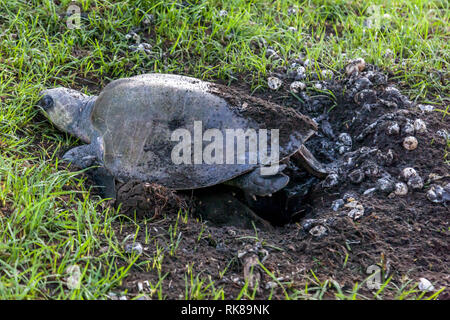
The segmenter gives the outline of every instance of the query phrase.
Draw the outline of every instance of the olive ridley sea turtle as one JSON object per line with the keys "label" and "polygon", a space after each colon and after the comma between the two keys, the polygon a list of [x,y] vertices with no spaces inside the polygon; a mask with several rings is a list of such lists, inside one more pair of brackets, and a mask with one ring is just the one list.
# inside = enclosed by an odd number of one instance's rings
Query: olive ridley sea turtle
{"label": "olive ridley sea turtle", "polygon": [[[290,108],[283,107],[243,93],[232,88],[184,76],[164,74],[145,74],[128,78],[118,79],[108,84],[98,96],[88,96],[75,90],[61,87],[42,91],[39,105],[47,118],[59,129],[77,137],[87,144],[70,149],[62,158],[82,168],[95,166],[95,181],[104,188],[102,193],[106,197],[115,198],[115,178],[119,181],[135,180],[156,183],[175,190],[195,189],[225,183],[241,188],[248,195],[266,196],[284,188],[290,179],[282,172],[284,165],[278,166],[278,170],[271,175],[263,175],[259,169],[266,164],[258,155],[256,163],[249,161],[254,155],[250,147],[245,152],[245,161],[231,163],[174,163],[172,153],[179,141],[172,141],[172,133],[182,127],[191,132],[195,131],[195,123],[201,123],[203,132],[210,129],[226,137],[227,129],[244,130],[278,129],[279,161],[285,159],[294,154],[300,155],[302,165],[317,175],[325,175],[325,171],[303,144],[318,128],[314,121]],[[212,141],[211,136],[209,142],[203,135],[202,150]],[[198,148],[193,144],[188,143],[188,150]],[[237,139],[232,144],[234,149]]]}

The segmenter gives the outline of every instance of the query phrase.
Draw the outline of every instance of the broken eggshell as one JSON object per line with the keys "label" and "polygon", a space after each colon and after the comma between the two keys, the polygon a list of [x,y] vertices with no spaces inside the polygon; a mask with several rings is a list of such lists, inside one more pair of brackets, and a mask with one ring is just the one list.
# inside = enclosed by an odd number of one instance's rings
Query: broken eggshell
{"label": "broken eggshell", "polygon": [[290,86],[290,90],[294,93],[299,93],[297,92],[302,91],[306,89],[306,84],[302,82],[298,81],[293,81]]}
{"label": "broken eggshell", "polygon": [[329,80],[333,78],[334,74],[331,70],[322,70],[321,73],[322,78],[325,79]]}
{"label": "broken eggshell", "polygon": [[445,203],[449,201],[450,201],[450,183],[443,187],[439,185],[432,185],[430,189],[427,193],[427,199],[435,203]]}
{"label": "broken eggshell", "polygon": [[348,203],[343,207],[350,208],[350,210],[347,214],[347,216],[348,216],[354,220],[357,220],[364,215],[364,211],[365,211],[364,207],[357,201],[352,201]]}
{"label": "broken eggshell", "polygon": [[414,190],[419,190],[423,188],[424,184],[423,179],[418,175],[417,175],[409,178],[407,183],[408,187],[409,187]]}
{"label": "broken eggshell", "polygon": [[283,82],[279,78],[275,77],[269,77],[268,80],[268,85],[271,90],[277,90],[281,87]]}
{"label": "broken eggshell", "polygon": [[137,242],[133,242],[133,243],[126,244],[124,248],[126,253],[131,254],[142,254],[143,250],[143,247],[141,243]]}
{"label": "broken eggshell", "polygon": [[408,118],[403,128],[402,132],[405,134],[410,135],[414,134],[415,130],[413,122],[409,119]]}
{"label": "broken eggshell", "polygon": [[395,187],[394,194],[398,196],[403,196],[407,194],[408,192],[408,188],[406,184],[402,182],[399,182],[395,184]]}
{"label": "broken eggshell", "polygon": [[343,199],[338,199],[333,201],[331,206],[332,210],[336,212],[337,211],[342,207],[343,207],[345,203]]}
{"label": "broken eggshell", "polygon": [[398,123],[396,122],[392,122],[387,128],[387,134],[390,135],[398,135],[400,131],[400,127]]}
{"label": "broken eggshell", "polygon": [[426,132],[427,127],[426,126],[425,122],[421,119],[416,119],[414,122],[414,129],[416,133],[422,133]]}
{"label": "broken eggshell", "polygon": [[384,193],[388,194],[394,191],[395,186],[393,181],[391,179],[387,178],[381,178],[377,180],[376,186],[377,190],[378,190]]}
{"label": "broken eggshell", "polygon": [[413,168],[411,167],[407,167],[403,169],[400,175],[400,176],[404,181],[408,181],[411,177],[418,175],[417,171]]}
{"label": "broken eggshell", "polygon": [[309,233],[313,236],[317,238],[319,238],[323,236],[327,233],[327,228],[321,225],[318,225],[309,230]]}
{"label": "broken eggshell", "polygon": [[360,169],[357,169],[348,174],[348,177],[351,183],[352,182],[353,184],[357,184],[361,183],[364,180],[365,176],[364,172]]}
{"label": "broken eggshell", "polygon": [[339,175],[335,173],[330,173],[322,182],[323,189],[324,188],[331,188],[337,185],[338,185],[339,181]]}
{"label": "broken eggshell", "polygon": [[426,112],[432,112],[434,110],[434,106],[430,105],[426,105],[420,104],[416,107],[420,108],[418,109],[425,113]]}
{"label": "broken eggshell", "polygon": [[428,279],[424,278],[421,278],[420,277],[418,286],[419,290],[424,291],[428,291],[428,292],[436,290],[432,284]]}
{"label": "broken eggshell", "polygon": [[356,58],[358,59],[351,60],[347,65],[345,68],[345,73],[346,71],[347,76],[350,76],[358,73],[363,71],[365,69],[366,65],[366,64],[363,58]]}

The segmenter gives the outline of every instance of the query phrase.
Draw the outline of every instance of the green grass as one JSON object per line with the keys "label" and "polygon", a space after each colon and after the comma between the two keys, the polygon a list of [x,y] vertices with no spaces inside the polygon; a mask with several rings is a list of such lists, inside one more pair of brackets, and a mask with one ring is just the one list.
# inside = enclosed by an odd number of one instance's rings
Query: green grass
{"label": "green grass", "polygon": [[[0,299],[31,299],[106,298],[107,293],[119,284],[138,258],[125,256],[115,232],[119,214],[88,194],[81,176],[58,167],[57,153],[77,143],[76,139],[60,133],[37,115],[38,94],[42,89],[59,85],[76,88],[93,95],[112,79],[150,72],[176,73],[229,83],[245,82],[254,90],[265,89],[269,73],[302,54],[307,58],[321,62],[313,65],[315,72],[323,69],[340,70],[348,59],[359,57],[390,71],[407,95],[414,101],[435,104],[444,117],[449,112],[448,84],[449,42],[449,5],[447,1],[347,1],[214,1],[80,1],[84,14],[80,29],[69,30],[63,17],[69,1],[63,0],[59,6],[52,1],[0,0],[0,279]],[[224,298],[224,292],[211,281],[186,272],[186,298]],[[320,298],[333,283],[314,280],[313,286],[285,298]],[[151,45],[151,53],[131,52],[125,35],[139,27],[140,38]],[[78,265],[81,273],[81,288],[71,289],[66,286],[67,267]],[[175,256],[182,236],[175,224],[168,232],[171,247],[166,255]],[[266,58],[265,49],[256,46],[263,41],[276,50],[282,59],[276,60]],[[149,259],[152,271],[160,269],[164,254],[161,250],[157,256]],[[420,297],[420,293],[410,292],[400,291],[397,298]],[[369,17],[374,18],[375,28],[365,28],[363,22]],[[349,297],[340,292],[335,298],[360,298],[355,290]],[[155,20],[149,26],[142,23],[149,13]],[[245,287],[240,296],[251,298],[254,294]],[[153,291],[163,298],[159,284],[153,283]],[[297,5],[297,14],[288,14],[289,7]],[[224,8],[229,14],[223,17],[218,14]],[[297,28],[296,32],[288,31],[289,27]]]}

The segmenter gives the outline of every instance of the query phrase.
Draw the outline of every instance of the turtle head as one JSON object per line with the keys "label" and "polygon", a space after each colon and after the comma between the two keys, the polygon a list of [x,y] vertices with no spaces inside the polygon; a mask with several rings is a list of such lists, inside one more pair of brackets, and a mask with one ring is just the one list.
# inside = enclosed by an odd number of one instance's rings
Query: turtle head
{"label": "turtle head", "polygon": [[87,124],[83,124],[87,119],[85,114],[87,103],[90,97],[78,91],[71,89],[60,87],[61,88],[56,88],[45,90],[40,93],[41,97],[38,104],[43,114],[60,130],[76,136],[85,142],[89,142],[89,135],[86,129]]}

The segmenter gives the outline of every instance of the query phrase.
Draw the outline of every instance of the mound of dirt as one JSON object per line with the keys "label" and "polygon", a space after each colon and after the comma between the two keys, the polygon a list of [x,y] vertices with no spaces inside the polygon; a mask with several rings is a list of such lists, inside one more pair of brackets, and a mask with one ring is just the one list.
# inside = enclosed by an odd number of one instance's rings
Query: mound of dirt
{"label": "mound of dirt", "polygon": [[[228,298],[236,297],[242,288],[245,268],[242,263],[242,248],[260,246],[254,250],[269,271],[288,285],[290,292],[303,289],[305,284],[310,281],[311,269],[321,280],[334,279],[345,290],[368,277],[367,268],[374,265],[381,267],[383,279],[392,278],[392,283],[401,286],[424,276],[439,288],[450,285],[447,268],[449,247],[448,236],[450,173],[445,157],[449,136],[448,119],[438,112],[429,112],[432,107],[418,105],[408,100],[385,75],[374,66],[368,65],[364,70],[342,78],[316,82],[318,89],[289,94],[289,83],[293,81],[287,72],[278,74],[285,86],[278,91],[268,91],[255,94],[258,98],[291,108],[311,117],[320,129],[305,145],[332,172],[323,180],[311,176],[294,158],[288,162],[287,174],[292,178],[287,187],[269,198],[247,199],[238,191],[234,190],[235,197],[260,216],[278,227],[270,229],[260,228],[257,242],[253,236],[253,230],[242,229],[242,225],[222,227],[209,226],[206,237],[196,238],[204,226],[193,221],[183,226],[184,241],[180,245],[176,259],[168,258],[162,268],[168,275],[162,287],[167,297],[177,299],[184,294],[184,274],[172,270],[184,270],[185,265],[194,261],[193,271],[216,281],[216,286],[222,285]],[[169,209],[174,211],[187,204],[181,195],[154,185],[155,189],[121,187],[118,195],[124,210],[147,210],[153,215]],[[123,286],[132,295],[137,294],[136,282],[146,280],[157,281],[156,273],[134,270]],[[261,285],[256,297],[265,298],[273,289],[275,298],[284,298],[284,290],[261,272]],[[406,137],[414,137],[418,143],[416,148],[405,148]],[[432,190],[440,190],[445,194],[436,198],[431,195]],[[170,216],[160,226],[168,225],[176,218]],[[371,291],[365,286],[360,293],[371,295]],[[153,204],[148,209],[144,206],[149,200]],[[127,197],[143,191],[145,195]],[[229,266],[225,275],[218,272]],[[153,246],[148,245],[149,253],[155,250]]]}

